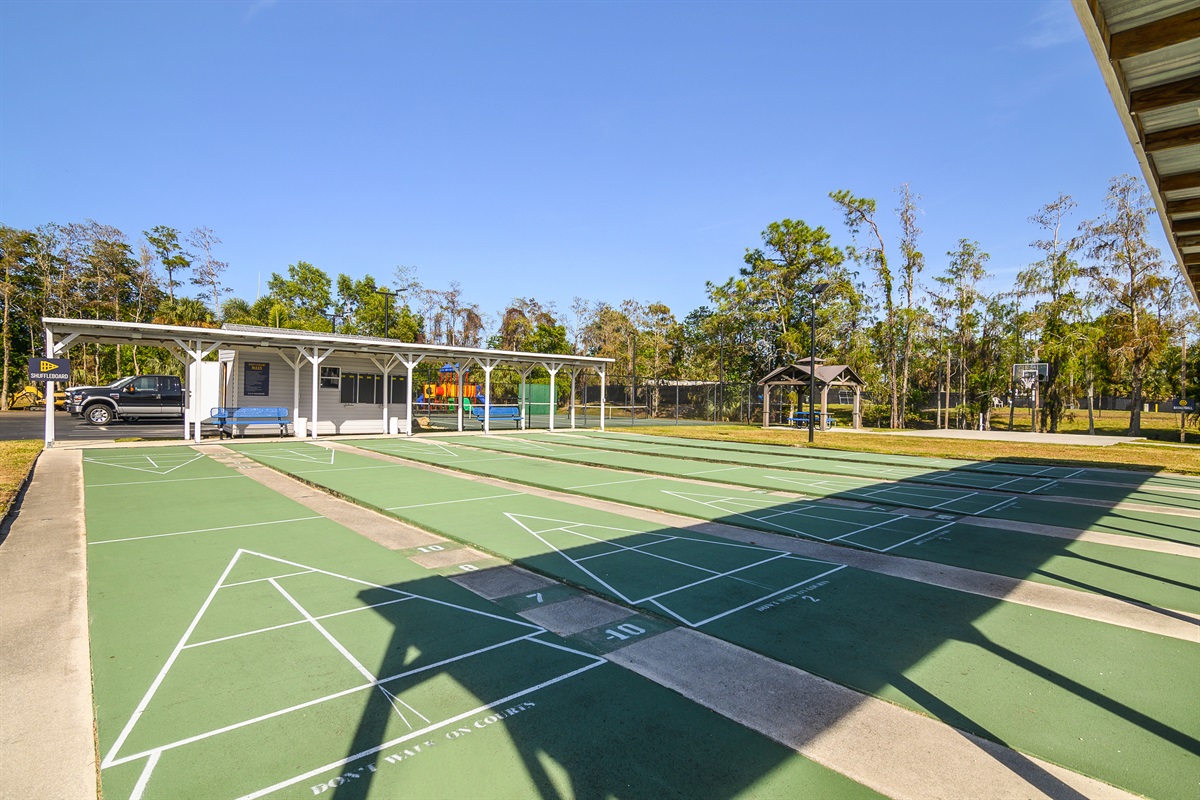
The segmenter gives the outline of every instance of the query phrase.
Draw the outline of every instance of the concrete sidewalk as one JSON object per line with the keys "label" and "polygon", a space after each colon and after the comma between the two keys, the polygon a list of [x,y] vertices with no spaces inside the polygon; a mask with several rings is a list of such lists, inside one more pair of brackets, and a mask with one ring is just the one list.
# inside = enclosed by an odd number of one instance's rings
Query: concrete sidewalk
{"label": "concrete sidewalk", "polygon": [[83,511],[82,452],[51,449],[40,453],[31,481],[4,530],[5,537],[0,545],[0,655],[0,704],[5,717],[0,733],[0,745],[7,774],[0,786],[0,797],[27,800],[34,798],[70,798],[80,800],[97,797],[98,772],[95,750],[87,605],[86,547]]}

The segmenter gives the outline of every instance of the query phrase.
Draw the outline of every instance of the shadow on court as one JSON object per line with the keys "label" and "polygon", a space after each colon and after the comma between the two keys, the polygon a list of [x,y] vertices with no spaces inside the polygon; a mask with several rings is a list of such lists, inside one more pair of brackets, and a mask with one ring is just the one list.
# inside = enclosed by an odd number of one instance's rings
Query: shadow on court
{"label": "shadow on court", "polygon": [[[357,599],[380,615],[390,633],[375,676],[410,675],[406,678],[383,682],[369,692],[346,754],[349,760],[341,771],[314,779],[311,791],[341,800],[358,800],[372,796],[500,796],[603,800],[607,798],[734,798],[753,788],[768,796],[807,798],[878,797],[873,792],[667,690],[528,625],[533,642],[503,647],[472,657],[446,659],[446,640],[455,634],[444,626],[431,627],[414,618],[410,603],[395,603],[396,593],[435,594],[446,579],[432,578],[361,591]],[[446,696],[448,686],[471,697],[476,710],[444,725],[420,698]],[[418,771],[417,761],[453,747],[461,754],[455,761],[442,761],[438,769]],[[456,647],[467,653],[481,643],[466,629]],[[588,671],[558,681],[555,676],[581,668]]]}
{"label": "shadow on court", "polygon": [[[849,567],[824,575],[809,570],[788,581],[787,572],[714,557],[712,548],[734,544],[685,529],[662,528],[607,534],[595,530],[575,543],[546,543],[550,533],[565,540],[591,528],[640,527],[627,518],[585,510],[562,501],[524,495],[519,502],[544,519],[571,523],[537,531],[506,523],[504,510],[518,503],[510,494],[499,500],[480,496],[477,482],[400,466],[368,479],[362,471],[342,474],[333,465],[304,471],[304,478],[377,509],[394,508],[413,485],[435,506],[442,496],[476,500],[451,513],[406,506],[388,513],[566,583],[703,632],[874,696],[934,717],[959,728],[1147,796],[1164,798],[1187,795],[1200,779],[1200,710],[1195,675],[1183,666],[1197,661],[1197,644]],[[949,536],[939,534],[909,545],[934,549],[910,553],[901,547],[891,553],[962,564],[1019,578],[1038,575],[1120,598],[1143,597],[1153,583],[1172,591],[1194,591],[1193,559],[971,525],[968,517]],[[1093,505],[1072,507],[1075,525],[1082,529],[1114,514]],[[1072,793],[1028,765],[1019,770],[1056,797]],[[547,465],[544,479],[512,478],[553,488],[565,466],[550,459],[536,459]],[[716,512],[710,518],[745,528],[745,516]],[[758,495],[766,509],[783,508],[797,501]],[[379,735],[365,716],[358,739],[365,744]],[[538,746],[521,748],[523,762],[538,758]],[[340,466],[355,470],[359,456],[347,453]],[[703,548],[688,545],[680,539],[706,540]]]}

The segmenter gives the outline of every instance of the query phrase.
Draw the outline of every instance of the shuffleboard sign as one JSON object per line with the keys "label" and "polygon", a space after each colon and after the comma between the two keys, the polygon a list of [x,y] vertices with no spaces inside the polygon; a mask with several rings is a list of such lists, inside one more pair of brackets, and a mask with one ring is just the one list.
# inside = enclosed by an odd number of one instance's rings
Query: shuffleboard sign
{"label": "shuffleboard sign", "polygon": [[70,360],[34,357],[29,359],[28,368],[30,382],[70,381]]}

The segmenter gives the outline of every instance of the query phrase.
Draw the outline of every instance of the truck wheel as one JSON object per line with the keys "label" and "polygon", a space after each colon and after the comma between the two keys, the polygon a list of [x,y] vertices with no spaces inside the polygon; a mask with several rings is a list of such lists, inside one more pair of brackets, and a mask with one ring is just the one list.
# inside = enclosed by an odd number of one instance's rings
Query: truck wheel
{"label": "truck wheel", "polygon": [[103,404],[96,404],[85,410],[85,417],[88,423],[92,425],[99,426],[105,425],[112,421],[113,415],[112,410],[107,406]]}

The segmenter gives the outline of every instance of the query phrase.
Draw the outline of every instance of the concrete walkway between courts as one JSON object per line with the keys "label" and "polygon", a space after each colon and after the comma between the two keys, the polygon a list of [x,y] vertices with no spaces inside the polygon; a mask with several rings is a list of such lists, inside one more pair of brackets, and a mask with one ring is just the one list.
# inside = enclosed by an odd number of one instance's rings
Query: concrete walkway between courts
{"label": "concrete walkway between courts", "polygon": [[1053,433],[1042,433],[1023,431],[1012,431],[952,429],[912,430],[873,430],[838,427],[833,432],[872,435],[906,436],[948,439],[999,441],[1025,443],[1054,444],[1105,447],[1123,443],[1138,443],[1144,441],[1144,437]]}
{"label": "concrete walkway between courts", "polygon": [[0,745],[7,774],[0,786],[0,797],[27,800],[34,798],[71,798],[77,800],[97,797],[98,775],[95,749],[87,603],[87,581],[81,451],[51,450],[41,452],[31,480],[14,513],[0,531],[0,642],[0,708],[4,709],[4,723],[0,728]]}

